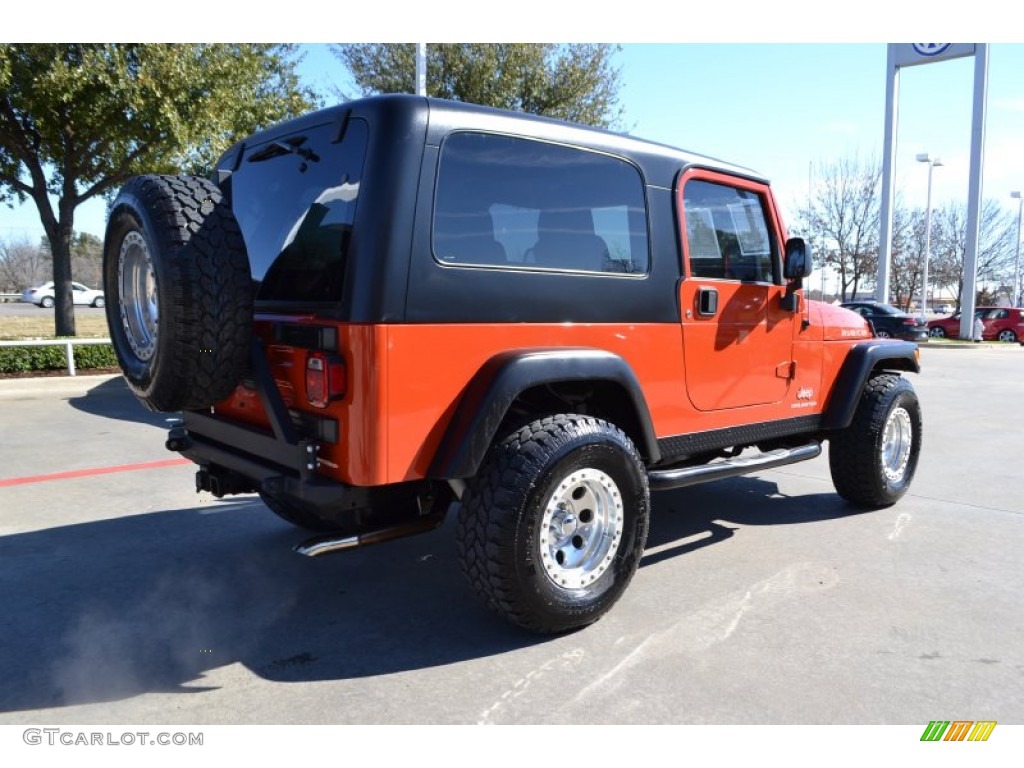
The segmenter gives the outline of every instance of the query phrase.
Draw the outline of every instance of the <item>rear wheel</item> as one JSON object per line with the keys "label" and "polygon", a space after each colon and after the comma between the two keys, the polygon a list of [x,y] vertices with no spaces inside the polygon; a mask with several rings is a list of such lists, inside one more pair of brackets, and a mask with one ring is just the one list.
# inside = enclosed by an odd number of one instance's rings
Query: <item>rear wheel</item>
{"label": "rear wheel", "polygon": [[104,308],[106,303],[104,297],[96,297],[93,302],[91,306],[95,308]]}
{"label": "rear wheel", "polygon": [[907,491],[915,473],[921,444],[922,420],[918,399],[910,383],[897,374],[879,374],[871,378],[866,384],[852,422],[848,427],[830,439],[829,461],[831,473],[837,492],[851,503],[868,508],[879,508],[892,505]]}
{"label": "rear wheel", "polygon": [[998,334],[998,340],[1002,342],[1015,343],[1018,339],[1016,334],[1013,330],[1005,329]]}
{"label": "rear wheel", "polygon": [[40,301],[40,307],[48,309],[54,307],[54,298],[47,296]]}
{"label": "rear wheel", "polygon": [[557,415],[536,421],[512,433],[493,446],[477,476],[468,482],[458,520],[457,542],[463,571],[475,591],[500,615],[525,628],[542,633],[564,632],[595,622],[619,599],[635,572],[646,540],[650,502],[645,467],[632,442],[621,430],[599,419],[578,415]]}
{"label": "rear wheel", "polygon": [[875,334],[877,338],[891,338],[891,333],[886,330],[877,330]]}
{"label": "rear wheel", "polygon": [[205,408],[228,396],[243,374],[248,362],[252,310],[251,281],[244,243],[236,221],[216,185],[204,179],[187,176],[141,176],[129,180],[114,202],[104,245],[104,294],[112,298],[106,309],[113,346],[130,388],[149,409],[160,411]]}

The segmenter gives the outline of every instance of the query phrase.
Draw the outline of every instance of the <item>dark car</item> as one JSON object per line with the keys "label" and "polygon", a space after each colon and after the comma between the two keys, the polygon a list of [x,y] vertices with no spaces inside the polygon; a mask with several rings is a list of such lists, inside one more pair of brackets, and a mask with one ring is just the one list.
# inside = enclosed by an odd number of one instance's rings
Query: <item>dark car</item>
{"label": "dark car", "polygon": [[856,312],[864,317],[870,324],[876,336],[880,338],[895,338],[918,342],[927,341],[929,337],[927,323],[923,318],[911,315],[889,304],[874,302],[850,302],[841,304],[843,307]]}

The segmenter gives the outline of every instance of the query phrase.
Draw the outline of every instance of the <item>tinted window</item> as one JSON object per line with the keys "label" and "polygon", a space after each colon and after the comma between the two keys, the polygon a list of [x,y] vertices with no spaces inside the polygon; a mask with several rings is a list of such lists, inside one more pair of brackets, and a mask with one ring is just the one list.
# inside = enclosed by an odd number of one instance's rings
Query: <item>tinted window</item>
{"label": "tinted window", "polygon": [[770,233],[761,198],[757,193],[724,185],[698,180],[686,182],[684,190],[684,202],[690,271],[692,276],[750,281],[772,282],[773,278],[774,253],[777,247]]}
{"label": "tinted window", "polygon": [[367,126],[363,120],[351,120],[341,143],[331,143],[336,126],[324,125],[248,149],[233,182],[233,211],[240,224],[246,244],[254,280],[257,284],[257,300],[331,302],[340,300],[346,260],[351,239],[367,141]]}
{"label": "tinted window", "polygon": [[635,167],[621,159],[569,147],[511,137],[467,132],[449,135],[442,148],[434,212],[432,242],[435,258],[443,264],[638,274],[646,274],[649,264],[645,201],[642,178]]}

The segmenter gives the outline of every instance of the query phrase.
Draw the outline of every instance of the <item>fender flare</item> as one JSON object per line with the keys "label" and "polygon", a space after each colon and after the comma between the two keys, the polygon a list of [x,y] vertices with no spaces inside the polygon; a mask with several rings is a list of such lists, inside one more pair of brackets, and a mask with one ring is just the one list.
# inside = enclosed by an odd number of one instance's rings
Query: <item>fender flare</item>
{"label": "fender flare", "polygon": [[824,415],[822,425],[825,430],[845,429],[851,423],[864,386],[874,370],[894,370],[920,373],[917,343],[895,340],[875,340],[868,343],[856,345],[850,350],[841,368],[834,387],[827,411]]}
{"label": "fender flare", "polygon": [[657,462],[660,455],[649,411],[639,381],[628,363],[620,356],[603,350],[583,348],[552,348],[546,349],[510,350],[494,356],[483,365],[464,390],[451,421],[441,440],[427,476],[438,479],[464,479],[475,475],[511,405],[522,392],[539,385],[584,381],[607,381],[619,386],[627,398],[636,418],[636,428],[632,436],[639,451],[649,463]]}

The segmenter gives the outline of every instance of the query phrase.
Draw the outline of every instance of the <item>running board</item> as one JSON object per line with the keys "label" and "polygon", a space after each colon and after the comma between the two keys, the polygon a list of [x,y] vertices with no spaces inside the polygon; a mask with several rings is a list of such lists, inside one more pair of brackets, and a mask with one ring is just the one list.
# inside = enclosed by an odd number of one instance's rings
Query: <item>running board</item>
{"label": "running board", "polygon": [[703,483],[747,474],[759,470],[768,469],[812,459],[820,455],[822,450],[820,443],[812,443],[807,445],[789,449],[783,449],[749,457],[738,457],[710,464],[676,469],[653,470],[648,473],[650,490],[665,490],[686,487]]}

